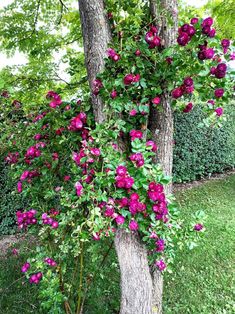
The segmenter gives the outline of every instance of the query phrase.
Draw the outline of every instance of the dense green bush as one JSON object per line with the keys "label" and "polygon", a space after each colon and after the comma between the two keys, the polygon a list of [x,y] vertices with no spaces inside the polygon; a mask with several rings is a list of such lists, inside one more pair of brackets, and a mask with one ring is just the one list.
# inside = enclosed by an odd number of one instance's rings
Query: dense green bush
{"label": "dense green bush", "polygon": [[195,180],[205,176],[209,176],[213,173],[220,172],[233,168],[235,164],[235,139],[234,135],[235,129],[235,123],[234,114],[231,107],[226,109],[231,112],[226,123],[220,128],[207,127],[207,128],[199,126],[205,116],[199,106],[194,108],[194,110],[189,113],[175,113],[175,132],[174,163],[173,170],[175,182],[182,182]]}
{"label": "dense green bush", "polygon": [[4,163],[4,159],[0,157],[0,235],[14,233],[16,228],[16,216],[15,214],[17,210],[22,209],[26,205],[21,196],[17,193],[15,183],[11,178],[8,171],[9,166]]}

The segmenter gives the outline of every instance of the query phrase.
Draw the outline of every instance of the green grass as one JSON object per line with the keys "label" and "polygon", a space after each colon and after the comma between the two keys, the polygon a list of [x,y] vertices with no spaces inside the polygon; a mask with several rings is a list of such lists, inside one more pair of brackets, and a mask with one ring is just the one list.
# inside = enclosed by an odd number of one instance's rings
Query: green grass
{"label": "green grass", "polygon": [[28,247],[31,247],[31,242],[30,244],[24,241],[19,246],[19,244],[12,246],[15,248],[19,248],[19,256],[14,256],[11,249],[8,253],[4,258],[0,258],[0,314],[26,314],[33,313],[35,314],[40,313],[39,306],[39,302],[37,298],[37,287],[29,285],[28,281],[25,277],[21,272],[22,265],[26,262],[29,252]]}
{"label": "green grass", "polygon": [[235,175],[234,175],[222,180],[211,181],[199,187],[177,193],[177,199],[180,205],[182,212],[186,215],[197,210],[202,209],[206,212],[207,216],[206,229],[205,237],[201,245],[192,251],[184,251],[176,260],[174,275],[167,275],[165,279],[164,304],[164,314],[184,314],[188,313],[193,314],[210,314],[235,313],[234,276],[235,248]]}
{"label": "green grass", "polygon": [[[176,260],[174,273],[165,275],[164,300],[164,314],[230,314],[235,313],[234,279],[234,271],[233,264],[235,260],[235,175],[222,180],[214,180],[189,190],[185,190],[177,193],[177,199],[184,215],[188,215],[202,208],[207,213],[206,231],[204,239],[197,248],[191,251],[186,250],[180,253]],[[27,252],[24,248],[26,244],[21,244],[21,255],[16,257],[9,254],[7,258],[0,260],[0,313],[9,314],[45,313],[39,310],[39,302],[37,298],[37,287],[29,285],[20,272],[20,268],[27,258]],[[114,280],[118,275],[109,264],[114,262],[112,253],[106,265],[106,272],[103,281],[99,278],[95,281],[88,300],[86,313],[93,314],[114,314],[114,308],[118,306],[119,293],[118,280]],[[114,279],[107,274],[111,268]]]}

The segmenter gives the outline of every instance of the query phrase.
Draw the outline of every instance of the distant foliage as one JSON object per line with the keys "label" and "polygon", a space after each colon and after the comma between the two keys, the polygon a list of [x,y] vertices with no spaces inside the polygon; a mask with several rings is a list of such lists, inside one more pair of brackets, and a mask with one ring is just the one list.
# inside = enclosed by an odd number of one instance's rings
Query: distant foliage
{"label": "distant foliage", "polygon": [[175,182],[184,182],[199,179],[205,176],[209,176],[214,173],[219,172],[223,172],[234,167],[235,163],[235,140],[234,136],[235,126],[235,117],[232,113],[232,108],[227,108],[227,110],[231,112],[227,121],[222,128],[204,127],[199,127],[205,115],[199,107],[197,107],[187,115],[180,113],[175,113],[175,128],[174,167],[173,169]]}
{"label": "distant foliage", "polygon": [[22,196],[16,192],[15,186],[15,182],[11,178],[9,174],[9,169],[7,168],[3,159],[0,159],[0,235],[11,234],[15,232],[16,228],[16,214],[15,216],[16,211],[21,209],[25,207],[26,205],[25,201],[22,200]]}

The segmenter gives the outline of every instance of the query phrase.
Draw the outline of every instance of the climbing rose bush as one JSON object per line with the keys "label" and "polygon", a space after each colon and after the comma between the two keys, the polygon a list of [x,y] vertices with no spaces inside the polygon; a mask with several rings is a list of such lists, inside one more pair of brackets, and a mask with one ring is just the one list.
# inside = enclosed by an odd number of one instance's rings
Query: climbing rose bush
{"label": "climbing rose bush", "polygon": [[[40,239],[40,245],[37,250],[37,254],[22,265],[22,269],[31,284],[39,284],[42,290],[43,306],[53,311],[62,303],[68,301],[68,295],[76,295],[77,289],[70,281],[66,281],[69,261],[84,255],[84,244],[88,247],[94,243],[115,235],[117,228],[123,228],[128,232],[139,233],[148,251],[149,264],[161,271],[170,270],[177,250],[187,244],[191,249],[196,245],[196,241],[205,230],[203,212],[198,212],[190,219],[182,220],[172,195],[166,195],[165,186],[170,182],[170,178],[164,175],[160,165],[153,162],[154,157],[158,154],[158,143],[154,142],[148,129],[148,118],[151,110],[161,110],[163,93],[167,92],[174,110],[182,110],[186,114],[200,103],[208,114],[207,123],[218,124],[223,120],[224,104],[232,93],[230,80],[225,78],[228,73],[226,62],[230,57],[230,42],[217,40],[211,17],[204,20],[193,18],[191,24],[180,25],[177,46],[164,49],[157,27],[152,25],[145,27],[134,38],[128,39],[121,50],[119,40],[114,40],[114,45],[108,49],[105,70],[93,81],[92,92],[95,97],[102,97],[105,104],[104,113],[108,117],[105,123],[96,125],[90,107],[90,99],[65,101],[57,92],[49,91],[46,96],[48,100],[35,115],[26,117],[25,130],[16,136],[12,134],[11,140],[15,143],[14,150],[8,153],[6,160],[12,167],[16,181],[16,191],[32,201],[31,207],[17,212],[17,224],[22,231],[35,233]],[[50,300],[45,300],[50,294]]]}

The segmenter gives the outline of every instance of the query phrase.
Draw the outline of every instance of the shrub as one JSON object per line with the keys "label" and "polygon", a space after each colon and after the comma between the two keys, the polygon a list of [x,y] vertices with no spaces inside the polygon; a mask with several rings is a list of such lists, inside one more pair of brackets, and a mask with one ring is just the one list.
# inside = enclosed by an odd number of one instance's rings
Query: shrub
{"label": "shrub", "polygon": [[232,108],[227,108],[229,114],[227,122],[223,126],[222,128],[206,127],[201,128],[200,124],[205,117],[205,115],[199,106],[186,115],[178,111],[175,115],[175,132],[174,163],[173,167],[174,179],[175,182],[181,182],[190,181],[201,178],[205,176],[209,176],[213,173],[220,172],[233,168],[235,164],[235,145],[234,130],[235,132],[234,114],[232,114]]}

